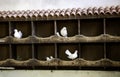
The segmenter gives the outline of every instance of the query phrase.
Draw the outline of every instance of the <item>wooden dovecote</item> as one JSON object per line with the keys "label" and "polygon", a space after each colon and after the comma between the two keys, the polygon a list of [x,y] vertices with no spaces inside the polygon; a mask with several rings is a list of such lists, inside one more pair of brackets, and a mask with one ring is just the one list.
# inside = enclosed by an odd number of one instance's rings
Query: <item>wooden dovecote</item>
{"label": "wooden dovecote", "polygon": [[[27,67],[32,67],[30,66],[38,67],[42,67],[53,66],[58,67],[57,70],[60,67],[69,67],[67,66],[74,67],[120,67],[120,30],[119,32],[120,24],[120,6],[110,6],[112,7],[107,7],[103,8],[103,7],[98,8],[94,7],[94,8],[83,9],[77,8],[79,9],[73,8],[74,9],[52,10],[39,10],[35,11],[35,10],[31,11],[27,10],[28,11],[0,11],[0,66]],[[72,53],[73,52],[78,49],[78,58],[74,60],[69,60],[65,54],[65,49],[69,49]],[[68,31],[68,38],[56,36],[56,32],[60,32],[61,28],[63,27],[66,26]],[[15,28],[22,31],[23,35],[22,39],[17,39],[13,37],[13,31]],[[46,61],[46,56],[52,56],[55,58],[51,61]]]}

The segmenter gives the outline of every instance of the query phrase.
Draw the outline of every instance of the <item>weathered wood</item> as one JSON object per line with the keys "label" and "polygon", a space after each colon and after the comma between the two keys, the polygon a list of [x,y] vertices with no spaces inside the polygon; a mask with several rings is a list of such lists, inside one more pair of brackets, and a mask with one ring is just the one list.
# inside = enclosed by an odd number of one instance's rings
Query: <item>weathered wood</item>
{"label": "weathered wood", "polygon": [[102,59],[95,61],[91,61],[85,60],[81,58],[78,58],[74,60],[68,61],[66,61],[58,59],[54,58],[56,59],[54,59],[50,61],[42,61],[35,59],[31,59],[24,61],[20,61],[12,59],[8,59],[3,61],[0,61],[0,66],[74,66],[89,67],[120,67],[120,62],[118,61],[113,61],[109,59]]}

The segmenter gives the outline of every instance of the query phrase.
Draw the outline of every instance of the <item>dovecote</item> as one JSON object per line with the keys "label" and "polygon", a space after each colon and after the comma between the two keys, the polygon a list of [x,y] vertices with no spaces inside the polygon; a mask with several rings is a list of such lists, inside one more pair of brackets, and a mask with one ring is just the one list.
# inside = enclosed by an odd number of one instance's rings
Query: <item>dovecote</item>
{"label": "dovecote", "polygon": [[[120,24],[120,6],[112,6],[110,7],[104,7],[106,8],[101,7],[97,8],[98,7],[83,8],[85,9],[78,8],[58,10],[35,10],[29,11],[31,10],[23,11],[0,11],[0,66],[10,66],[21,69],[21,68],[26,69],[30,68],[43,69],[87,69],[91,68],[94,69],[93,67],[98,68],[96,69],[102,68],[104,69],[109,67],[112,68],[120,67],[120,30],[119,32]],[[65,49],[69,49],[72,53],[76,50],[78,50],[78,58],[77,58],[73,60],[68,59],[66,54],[65,53]],[[68,38],[62,37],[56,36],[56,32],[60,32],[61,28],[65,26],[66,27],[67,27],[68,34]],[[13,37],[14,31],[14,29],[22,30],[23,36],[21,39],[18,39]],[[51,61],[46,61],[46,57],[50,57],[48,56],[52,56],[55,58]]]}

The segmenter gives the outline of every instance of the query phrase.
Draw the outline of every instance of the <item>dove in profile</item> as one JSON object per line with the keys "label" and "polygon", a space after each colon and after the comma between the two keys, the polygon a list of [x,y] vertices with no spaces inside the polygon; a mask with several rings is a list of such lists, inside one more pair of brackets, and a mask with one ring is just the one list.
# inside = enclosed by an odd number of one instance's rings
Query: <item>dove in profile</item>
{"label": "dove in profile", "polygon": [[14,29],[14,37],[16,38],[20,38],[18,39],[22,38],[22,32],[17,30],[18,29]]}
{"label": "dove in profile", "polygon": [[54,59],[53,56],[49,56],[51,57],[46,57],[46,60],[49,61],[53,60]]}
{"label": "dove in profile", "polygon": [[68,32],[67,34],[67,29],[68,28],[64,27],[60,30],[60,32],[62,36],[67,38]]}
{"label": "dove in profile", "polygon": [[73,59],[72,60],[78,57],[78,53],[77,55],[78,51],[76,49],[75,52],[73,54],[67,49],[65,52],[65,54],[67,54],[69,59]]}

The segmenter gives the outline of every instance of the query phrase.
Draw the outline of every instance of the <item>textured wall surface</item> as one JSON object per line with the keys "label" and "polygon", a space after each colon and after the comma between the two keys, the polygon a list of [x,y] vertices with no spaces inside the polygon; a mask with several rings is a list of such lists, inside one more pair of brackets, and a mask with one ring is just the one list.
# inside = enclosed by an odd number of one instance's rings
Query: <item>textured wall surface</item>
{"label": "textured wall surface", "polygon": [[94,7],[94,6],[98,7],[103,6],[103,7],[105,6],[120,5],[120,0],[0,0],[0,10],[29,10],[27,9],[31,10],[36,9],[34,10],[39,9],[56,9],[61,8],[59,9],[68,8],[75,8],[82,7],[80,8]]}
{"label": "textured wall surface", "polygon": [[33,70],[35,71],[31,70],[16,70],[10,71],[12,70],[8,70],[6,71],[0,71],[0,77],[49,77],[47,76],[52,77],[120,77],[120,72],[115,71],[117,72],[113,71],[64,71],[66,70],[62,71],[51,71],[45,70],[47,71],[39,70]]}

